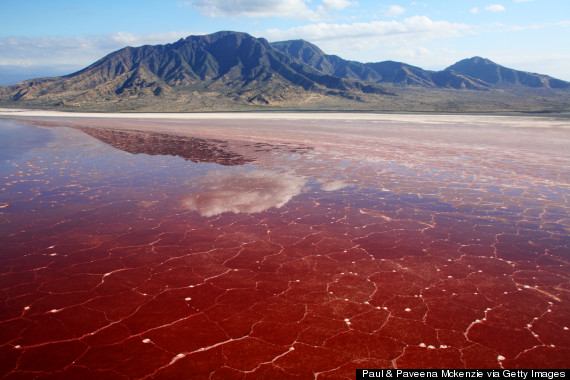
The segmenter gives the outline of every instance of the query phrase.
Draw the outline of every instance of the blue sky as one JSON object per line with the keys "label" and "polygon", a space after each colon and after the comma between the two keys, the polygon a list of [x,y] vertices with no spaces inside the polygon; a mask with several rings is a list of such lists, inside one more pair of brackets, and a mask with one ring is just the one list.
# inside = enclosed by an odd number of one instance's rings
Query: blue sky
{"label": "blue sky", "polygon": [[431,0],[418,1],[324,0],[179,0],[175,1],[95,0],[0,0],[0,85],[37,76],[68,74],[86,66],[107,54],[128,45],[135,46],[173,42],[188,35],[212,33],[221,30],[241,31],[273,41],[302,38],[316,44],[326,53],[364,62],[391,60],[401,61],[427,69],[442,69],[466,57],[481,56],[512,68],[546,74],[570,81],[570,0],[457,0],[453,1]]}

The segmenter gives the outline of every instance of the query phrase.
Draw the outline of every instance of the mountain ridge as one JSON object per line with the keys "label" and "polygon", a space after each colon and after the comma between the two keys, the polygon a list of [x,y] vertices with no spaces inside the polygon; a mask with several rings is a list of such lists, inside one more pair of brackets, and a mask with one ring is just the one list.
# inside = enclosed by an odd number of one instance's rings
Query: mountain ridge
{"label": "mountain ridge", "polygon": [[[541,107],[563,108],[568,105],[567,92],[570,88],[570,83],[544,75],[510,69],[478,56],[462,60],[441,71],[430,71],[401,62],[389,61],[364,63],[346,60],[338,56],[325,54],[318,46],[303,40],[271,42],[242,32],[222,31],[213,34],[187,37],[169,44],[122,48],[102,58],[81,70],[61,77],[32,79],[10,86],[0,87],[0,104],[7,106],[29,106],[54,108],[118,110],[208,110],[257,109],[261,107],[282,107],[318,109],[369,109],[388,110],[441,109],[460,110],[471,101],[477,106],[493,108],[492,99],[500,100],[503,109],[534,109],[533,102],[522,97],[533,93]],[[493,93],[487,99],[476,92]],[[555,100],[550,107],[547,100]]]}
{"label": "mountain ridge", "polygon": [[461,60],[441,71],[429,71],[402,62],[388,61],[363,63],[355,61],[345,60],[335,55],[327,55],[318,47],[305,40],[290,40],[270,43],[272,46],[281,51],[288,53],[297,60],[334,75],[378,83],[390,83],[403,86],[407,85],[427,87],[449,87],[457,89],[465,89],[486,90],[492,87],[500,87],[509,84],[519,84],[525,86],[563,89],[570,88],[570,83],[545,75],[511,69],[497,64],[488,59],[482,58],[477,56]]}

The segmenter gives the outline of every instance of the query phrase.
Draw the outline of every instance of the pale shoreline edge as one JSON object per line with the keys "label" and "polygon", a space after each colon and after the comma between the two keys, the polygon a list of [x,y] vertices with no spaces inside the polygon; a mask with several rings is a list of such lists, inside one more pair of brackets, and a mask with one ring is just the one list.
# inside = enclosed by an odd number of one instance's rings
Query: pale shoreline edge
{"label": "pale shoreline edge", "polygon": [[570,120],[550,115],[507,115],[466,113],[462,114],[434,113],[393,113],[339,112],[313,112],[307,111],[293,112],[208,112],[186,113],[118,113],[76,112],[24,109],[12,109],[0,108],[0,118],[16,119],[31,118],[50,118],[64,120],[80,119],[133,120],[161,120],[184,121],[199,120],[240,121],[244,122],[248,120],[256,121],[295,122],[302,121],[315,122],[322,121],[352,123],[350,122],[387,123],[408,123],[429,125],[440,124],[458,124],[481,125],[489,123],[499,124],[505,127],[544,128],[553,128],[570,129]]}

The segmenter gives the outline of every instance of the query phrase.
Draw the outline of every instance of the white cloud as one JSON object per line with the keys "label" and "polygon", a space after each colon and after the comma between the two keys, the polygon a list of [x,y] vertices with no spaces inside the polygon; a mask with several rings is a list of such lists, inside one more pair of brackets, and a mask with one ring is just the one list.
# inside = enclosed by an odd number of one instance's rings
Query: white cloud
{"label": "white cloud", "polygon": [[[297,19],[316,21],[323,19],[329,12],[341,10],[349,6],[356,5],[356,1],[348,0],[324,0],[318,5],[310,0],[187,0],[182,4],[191,6],[199,9],[202,14],[208,17],[235,17],[244,16],[252,18],[260,18],[271,17]],[[310,3],[313,7],[309,7]]]}
{"label": "white cloud", "polygon": [[138,34],[121,32],[108,36],[114,41],[123,46],[139,46],[147,44],[151,45],[171,43],[176,42],[178,39],[183,38],[196,33],[185,31],[173,31],[169,32],[148,34]]}
{"label": "white cloud", "polygon": [[93,62],[114,51],[127,46],[138,46],[146,44],[161,44],[174,42],[179,39],[197,33],[176,31],[157,34],[136,34],[120,32],[115,34],[109,35],[85,37],[39,37],[35,38],[25,37],[8,37],[0,38],[0,66],[21,66],[25,67],[42,66],[62,66],[79,69]]}
{"label": "white cloud", "polygon": [[339,41],[371,39],[392,39],[397,38],[407,40],[411,42],[424,41],[439,38],[446,38],[458,36],[471,28],[467,24],[453,23],[446,21],[434,21],[425,16],[414,16],[400,21],[373,21],[366,23],[340,24],[318,23],[299,26],[287,30],[269,29],[263,34],[272,41],[302,38],[311,41],[326,41],[335,40]]}
{"label": "white cloud", "polygon": [[385,16],[390,17],[395,17],[405,13],[406,9],[398,5],[390,5],[388,9],[385,13]]}
{"label": "white cloud", "polygon": [[341,10],[349,6],[353,5],[355,4],[351,1],[347,0],[323,0],[322,3],[322,7],[325,11],[329,12],[335,10]]}
{"label": "white cloud", "polygon": [[485,6],[485,11],[492,12],[498,12],[505,11],[506,9],[503,5],[499,4],[493,4],[491,5]]}
{"label": "white cloud", "polygon": [[[245,16],[254,18],[259,17],[274,17],[315,20],[319,19],[319,15],[307,6],[308,0],[209,0],[191,0],[184,3],[199,9],[202,14],[208,17],[232,17]],[[325,2],[330,6],[338,6],[347,1],[337,0],[329,0]]]}
{"label": "white cloud", "polygon": [[472,8],[470,11],[470,13],[475,13],[473,14],[479,13],[479,9],[476,7]]}

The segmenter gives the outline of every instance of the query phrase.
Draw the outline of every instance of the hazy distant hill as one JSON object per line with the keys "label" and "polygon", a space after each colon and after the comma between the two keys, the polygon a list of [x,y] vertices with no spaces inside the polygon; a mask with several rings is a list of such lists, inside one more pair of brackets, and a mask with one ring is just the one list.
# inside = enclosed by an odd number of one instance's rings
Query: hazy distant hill
{"label": "hazy distant hill", "polygon": [[403,63],[390,61],[367,63],[345,60],[337,56],[326,54],[316,46],[304,40],[297,40],[269,43],[264,39],[237,32],[219,32],[210,35],[190,36],[171,44],[124,48],[112,53],[80,71],[61,77],[33,79],[12,86],[0,87],[0,105],[6,106],[119,111],[137,110],[142,111],[241,110],[275,107],[290,109],[439,110],[459,111],[466,110],[518,110],[569,109],[570,83],[546,76],[509,69],[482,58],[477,57],[461,61],[442,71],[429,71]]}

